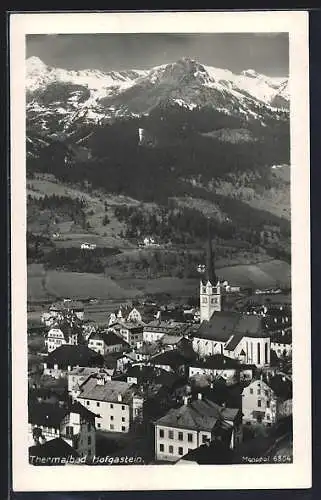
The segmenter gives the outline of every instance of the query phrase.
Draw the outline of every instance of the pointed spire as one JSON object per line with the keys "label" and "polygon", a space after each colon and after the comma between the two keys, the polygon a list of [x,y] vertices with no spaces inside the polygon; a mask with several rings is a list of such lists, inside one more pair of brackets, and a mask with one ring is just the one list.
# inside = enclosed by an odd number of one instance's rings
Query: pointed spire
{"label": "pointed spire", "polygon": [[215,271],[214,256],[212,246],[212,238],[210,224],[210,220],[208,219],[207,227],[208,235],[208,244],[207,253],[206,274],[206,280],[211,282],[213,286],[217,283],[217,279]]}

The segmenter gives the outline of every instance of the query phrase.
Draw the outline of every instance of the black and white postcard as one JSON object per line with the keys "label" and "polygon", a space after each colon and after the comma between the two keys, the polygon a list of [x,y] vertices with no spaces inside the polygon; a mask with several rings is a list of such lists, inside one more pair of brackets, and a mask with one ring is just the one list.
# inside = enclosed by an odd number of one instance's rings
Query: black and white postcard
{"label": "black and white postcard", "polygon": [[10,14],[12,326],[12,440],[13,491],[167,490],[308,488],[311,484],[310,281],[308,13],[303,11],[267,12],[190,12]]}

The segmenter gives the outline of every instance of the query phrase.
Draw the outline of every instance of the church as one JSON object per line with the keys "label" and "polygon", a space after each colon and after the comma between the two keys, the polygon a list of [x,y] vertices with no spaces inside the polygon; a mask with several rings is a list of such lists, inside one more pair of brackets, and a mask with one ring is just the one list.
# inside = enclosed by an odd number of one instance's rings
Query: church
{"label": "church", "polygon": [[239,287],[232,287],[225,281],[220,281],[216,274],[211,234],[209,229],[208,238],[207,259],[205,275],[200,281],[200,326],[193,338],[193,349],[202,358],[219,354],[238,360],[242,363],[255,365],[261,368],[270,364],[270,336],[263,324],[262,318],[257,315],[224,310],[225,297],[228,292]]}

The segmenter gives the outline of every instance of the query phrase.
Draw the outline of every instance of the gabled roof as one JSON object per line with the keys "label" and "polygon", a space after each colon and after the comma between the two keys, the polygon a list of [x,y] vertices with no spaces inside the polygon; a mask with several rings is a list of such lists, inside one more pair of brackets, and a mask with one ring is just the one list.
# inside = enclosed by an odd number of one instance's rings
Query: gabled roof
{"label": "gabled roof", "polygon": [[158,365],[169,366],[173,368],[180,366],[185,364],[187,360],[186,359],[179,351],[175,350],[170,350],[159,354],[150,358],[149,362],[155,365]]}
{"label": "gabled roof", "polygon": [[165,334],[162,338],[160,342],[165,345],[174,345],[181,341],[184,337],[181,335],[173,335]]}
{"label": "gabled roof", "polygon": [[90,336],[88,340],[102,340],[106,346],[118,345],[122,345],[125,347],[129,347],[129,344],[122,338],[116,334],[112,331],[96,331],[98,332],[93,332]]}
{"label": "gabled roof", "polygon": [[59,429],[61,423],[65,416],[72,412],[79,414],[86,420],[91,421],[94,419],[95,415],[90,411],[77,402],[69,406],[61,406],[57,404],[49,403],[37,403],[33,402],[29,404],[28,413],[28,422],[34,425],[38,426],[42,426]]}
{"label": "gabled roof", "polygon": [[58,364],[59,367],[67,368],[69,366],[84,366],[82,367],[90,366],[103,366],[103,357],[91,349],[84,345],[62,345],[50,353],[48,355],[45,361],[48,364]]}
{"label": "gabled roof", "polygon": [[[79,458],[79,455],[74,448],[69,445],[64,439],[60,438],[56,438],[42,444],[36,445],[29,447],[29,456],[32,457],[59,459],[63,458],[67,459],[71,456],[75,458]],[[65,465],[59,461],[54,463],[54,465]],[[48,465],[47,463],[42,465]]]}
{"label": "gabled roof", "polygon": [[228,341],[232,334],[233,334],[242,314],[237,312],[223,311],[218,311],[213,314],[209,321],[203,321],[198,329],[194,335],[197,338],[199,338],[217,341],[224,342]]}
{"label": "gabled roof", "polygon": [[224,311],[220,311],[214,313],[209,321],[204,321],[200,326],[197,332],[195,332],[194,337],[221,342],[226,342],[230,341],[228,345],[230,350],[234,350],[240,341],[244,336],[251,337],[260,338],[269,336],[269,334],[263,327],[263,319],[257,315],[250,315],[237,312]]}
{"label": "gabled roof", "polygon": [[239,409],[233,409],[220,407],[220,406],[212,401],[203,399],[199,400],[197,399],[176,409],[170,410],[167,414],[156,421],[157,425],[194,430],[212,431],[217,422],[217,421],[228,420],[233,421],[239,413]]}
{"label": "gabled roof", "polygon": [[[80,393],[78,397],[84,399],[89,399],[99,401],[122,403],[128,404],[131,400],[135,392],[135,386],[122,381],[115,381],[117,380],[107,381],[101,385],[97,383],[97,378],[94,376],[92,376],[83,383],[80,388]],[[121,395],[121,401],[117,400],[119,395]]]}

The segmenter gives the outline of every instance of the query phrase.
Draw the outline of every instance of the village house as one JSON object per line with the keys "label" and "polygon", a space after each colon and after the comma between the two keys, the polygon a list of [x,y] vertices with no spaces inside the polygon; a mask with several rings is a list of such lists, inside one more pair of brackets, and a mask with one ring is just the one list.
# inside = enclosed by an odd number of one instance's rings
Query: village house
{"label": "village house", "polygon": [[137,360],[135,351],[127,352],[127,353],[119,354],[116,358],[116,368],[117,372],[124,372],[128,367],[129,366],[137,361]]}
{"label": "village house", "polygon": [[73,368],[84,367],[103,367],[104,360],[102,356],[84,345],[72,346],[74,345],[63,345],[49,353],[43,365],[44,369],[44,375],[48,375],[54,378],[67,377],[69,372],[71,372]]}
{"label": "village house", "polygon": [[287,407],[292,410],[292,406],[290,402],[292,399],[292,382],[284,378],[278,376],[270,378],[268,383],[262,379],[254,380],[242,390],[242,402],[243,422],[249,425],[259,423],[270,426],[276,422],[279,418],[286,417]]}
{"label": "village house", "polygon": [[88,347],[91,349],[104,356],[110,353],[119,352],[123,352],[130,349],[129,344],[121,337],[112,331],[98,331],[91,334],[88,340]]}
{"label": "village house", "polygon": [[63,439],[70,446],[81,456],[94,457],[96,450],[95,414],[85,408],[79,403],[76,402],[69,406],[56,405],[49,403],[34,403],[29,405],[28,418],[28,441],[29,447],[39,445],[43,445],[49,441],[59,438]]}
{"label": "village house", "polygon": [[110,380],[102,374],[98,374],[90,377],[81,385],[77,394],[77,400],[85,407],[100,416],[96,416],[96,425],[97,429],[114,432],[128,433],[133,422],[140,417],[143,406],[143,399],[137,390],[135,385],[120,381]]}
{"label": "village house", "polygon": [[49,313],[54,317],[59,318],[67,313],[71,313],[76,315],[78,319],[83,320],[84,318],[84,305],[79,301],[77,301],[66,299],[64,301],[58,302],[51,305],[49,309]]}
{"label": "village house", "polygon": [[80,248],[83,250],[85,249],[86,250],[95,250],[97,246],[96,244],[88,243],[85,242],[81,244]]}
{"label": "village house", "polygon": [[136,361],[139,362],[144,362],[148,361],[151,357],[159,352],[159,347],[156,343],[150,344],[152,343],[143,343],[143,345],[135,350]]}
{"label": "village house", "polygon": [[84,381],[88,379],[91,375],[95,374],[102,373],[107,377],[111,379],[114,373],[115,369],[88,367],[77,367],[68,372],[68,392],[71,396],[74,399],[77,392]]}
{"label": "village house", "polygon": [[164,321],[160,319],[155,319],[144,326],[143,331],[143,338],[144,342],[148,342],[153,343],[161,340],[164,335],[174,335],[172,336],[182,335],[190,327],[187,324],[174,322]]}
{"label": "village house", "polygon": [[242,440],[242,415],[240,410],[236,408],[229,408],[221,407],[212,401],[204,399],[200,393],[197,399],[191,401],[187,396],[184,400],[184,404],[178,408],[171,409],[167,414],[160,418],[155,423],[155,459],[159,461],[167,461],[174,462],[194,449],[207,442],[213,441],[218,434],[222,436],[226,443],[227,448],[235,448]]}
{"label": "village house", "polygon": [[112,331],[116,334],[123,338],[128,345],[132,348],[136,348],[141,346],[143,342],[143,326],[136,323],[128,322],[122,323],[116,323],[108,327],[108,331]]}
{"label": "village house", "polygon": [[78,319],[78,318],[72,315],[66,315],[59,320],[54,323],[50,328],[47,334],[45,341],[46,348],[48,353],[52,352],[57,348],[63,345],[77,345],[80,343],[84,342],[83,331]]}
{"label": "village house", "polygon": [[186,370],[185,366],[191,361],[185,357],[180,351],[176,350],[166,350],[162,349],[162,351],[149,359],[148,364],[153,366],[156,368],[160,368],[167,371],[172,371],[184,375]]}
{"label": "village house", "polygon": [[237,383],[239,376],[241,367],[239,362],[235,360],[225,356],[221,354],[218,354],[208,357],[203,360],[200,360],[193,362],[189,368],[189,379],[197,375],[205,375],[210,377],[214,379],[220,377],[222,377],[228,384]]}

